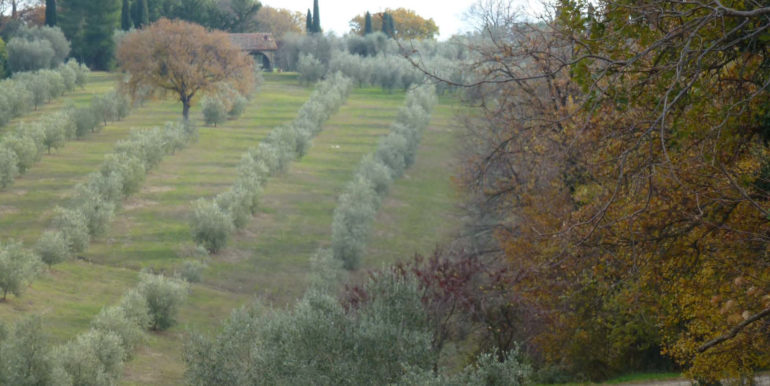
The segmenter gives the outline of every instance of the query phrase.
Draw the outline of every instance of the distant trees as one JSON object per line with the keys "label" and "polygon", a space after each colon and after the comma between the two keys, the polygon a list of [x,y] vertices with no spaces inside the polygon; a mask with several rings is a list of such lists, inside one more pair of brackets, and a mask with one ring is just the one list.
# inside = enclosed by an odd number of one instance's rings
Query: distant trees
{"label": "distant trees", "polygon": [[320,14],[318,0],[314,0],[313,11],[312,25],[312,29],[311,32],[314,33],[321,33],[322,31],[320,21]]}
{"label": "distant trees", "polygon": [[268,6],[263,6],[256,15],[255,20],[257,24],[256,30],[262,32],[271,32],[280,45],[284,36],[290,33],[298,34],[302,32],[304,15],[300,12],[296,12],[281,8],[275,8]]}
{"label": "distant trees", "polygon": [[120,25],[120,0],[60,0],[61,12],[59,16],[59,23],[64,33],[71,42],[72,46],[72,56],[85,63],[92,68],[102,70],[109,69],[113,63],[115,44],[112,38],[114,32]]}
{"label": "distant trees", "polygon": [[162,19],[142,30],[126,36],[121,43],[117,56],[121,68],[129,73],[128,85],[132,93],[143,87],[174,93],[183,104],[183,118],[188,120],[193,98],[199,93],[213,90],[221,84],[229,84],[243,94],[247,94],[254,85],[253,64],[252,59],[235,47],[225,33],[217,32],[207,32],[203,27],[182,21],[172,21]]}
{"label": "distant trees", "polygon": [[[392,37],[400,39],[432,39],[438,34],[439,30],[433,19],[426,19],[418,15],[415,11],[404,8],[391,9],[389,8],[382,12],[370,15],[371,24],[372,31],[381,31]],[[366,23],[368,11],[366,14],[356,16],[350,21],[351,31],[356,34],[363,35],[367,34]]]}
{"label": "distant trees", "polygon": [[138,9],[136,19],[133,20],[136,28],[141,28],[147,25],[149,25],[150,21],[149,15],[148,0],[135,0]]}
{"label": "distant trees", "polygon": [[217,8],[218,9],[217,18],[221,20],[218,24],[220,29],[236,33],[251,32],[255,30],[257,26],[257,22],[255,18],[263,5],[257,0],[229,0],[227,1],[219,1]]}
{"label": "distant trees", "polygon": [[53,68],[63,63],[70,53],[70,44],[65,37],[61,30],[57,27],[33,27],[21,26],[14,34],[8,43],[7,47],[8,61],[8,69],[12,72],[34,71],[35,70]]}
{"label": "distant trees", "polygon": [[56,0],[46,0],[45,13],[45,25],[52,27],[56,26],[57,22],[57,11]]}
{"label": "distant trees", "polygon": [[364,30],[364,35],[367,35],[373,33],[373,29],[372,20],[370,12],[367,11],[365,15]]}
{"label": "distant trees", "polygon": [[133,23],[131,19],[130,11],[129,0],[122,0],[121,17],[121,29],[124,31],[128,31],[133,27]]}

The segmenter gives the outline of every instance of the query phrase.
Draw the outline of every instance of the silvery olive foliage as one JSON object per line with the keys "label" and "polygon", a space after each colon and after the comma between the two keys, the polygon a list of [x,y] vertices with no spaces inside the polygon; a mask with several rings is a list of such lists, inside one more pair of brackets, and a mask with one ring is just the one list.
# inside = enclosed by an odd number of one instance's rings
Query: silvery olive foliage
{"label": "silvery olive foliage", "polygon": [[[107,122],[122,119],[128,114],[131,108],[131,102],[126,95],[114,89],[103,95],[94,97],[89,106],[80,108],[69,107],[61,111],[46,115],[36,122],[21,124],[0,140],[0,189],[10,186],[17,177],[23,174],[33,165],[39,161],[44,153],[49,153],[64,146],[66,141],[81,137],[100,130]],[[75,73],[79,67],[70,66],[70,62],[60,67],[62,74],[67,73],[67,80],[61,84],[64,89],[72,89],[77,83],[77,77]],[[45,75],[57,74],[53,71],[48,70],[35,73],[26,83],[46,86],[56,83],[47,79]],[[3,106],[3,89],[0,89],[0,122],[2,122]],[[32,87],[31,100],[38,98],[38,90]],[[59,95],[40,94],[49,99]],[[16,77],[24,80],[27,72]]]}
{"label": "silvery olive foliage", "polygon": [[263,186],[270,176],[283,172],[293,160],[300,158],[305,154],[313,137],[321,131],[323,123],[340,108],[347,98],[352,88],[352,81],[340,74],[334,74],[318,84],[308,100],[300,109],[295,119],[291,123],[277,127],[270,132],[265,139],[255,147],[250,148],[243,156],[238,166],[238,176],[232,188],[214,197],[210,202],[202,199],[193,203],[193,212],[190,223],[194,241],[205,248],[211,253],[215,253],[225,246],[230,233],[245,226],[250,216],[256,213]]}
{"label": "silvery olive foliage", "polygon": [[66,63],[58,65],[55,69],[24,72],[17,72],[12,78],[0,80],[0,126],[6,125],[10,120],[30,111],[54,98],[61,96],[65,92],[72,91],[75,87],[84,85],[89,71],[87,67],[80,65],[75,60],[71,60]]}
{"label": "silvery olive foliage", "polygon": [[345,309],[335,297],[323,291],[312,289],[290,310],[271,310],[258,307],[235,310],[219,334],[212,339],[194,334],[185,351],[187,382],[194,385],[224,384],[233,385],[303,384],[346,385],[397,383],[406,364],[428,372],[435,359],[427,317],[422,308],[419,286],[416,281],[390,275],[366,282],[367,289],[379,295],[353,312]]}
{"label": "silvery olive foliage", "polygon": [[391,126],[391,130],[379,143],[374,153],[364,157],[355,173],[353,181],[348,184],[338,200],[338,204],[334,211],[332,225],[332,250],[334,257],[342,261],[345,268],[351,270],[357,268],[365,248],[372,223],[382,200],[393,180],[402,176],[404,172],[414,161],[423,132],[429,123],[432,110],[437,101],[433,86],[422,86],[407,93],[405,104],[399,109],[396,120]]}

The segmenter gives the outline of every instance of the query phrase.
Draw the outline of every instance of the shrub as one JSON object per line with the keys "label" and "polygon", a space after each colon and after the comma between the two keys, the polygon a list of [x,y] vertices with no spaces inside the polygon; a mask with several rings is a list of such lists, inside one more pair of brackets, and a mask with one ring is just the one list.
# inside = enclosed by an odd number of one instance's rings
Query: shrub
{"label": "shrub", "polygon": [[244,97],[238,94],[233,101],[230,110],[228,111],[228,115],[230,119],[236,119],[242,115],[249,101]]}
{"label": "shrub", "polygon": [[406,138],[399,134],[392,132],[380,141],[380,142],[375,153],[375,158],[390,169],[391,175],[394,179],[403,175],[406,167],[406,161],[405,157],[408,150],[408,143]]}
{"label": "shrub", "polygon": [[185,260],[182,264],[180,271],[180,276],[188,282],[193,283],[201,282],[202,274],[206,267],[206,264],[200,261],[196,260]]}
{"label": "shrub", "polygon": [[66,138],[65,126],[61,123],[50,120],[44,123],[44,132],[45,136],[43,142],[49,154],[51,153],[51,149],[58,149],[64,146]]}
{"label": "shrub", "polygon": [[100,172],[103,176],[120,175],[121,188],[123,196],[128,196],[138,191],[141,184],[145,179],[146,173],[143,163],[138,158],[130,156],[124,153],[116,154],[112,153],[106,155],[101,167]]}
{"label": "shrub", "polygon": [[11,150],[17,155],[17,166],[20,174],[24,174],[29,167],[39,160],[38,148],[33,138],[29,136],[24,136],[19,131],[8,135],[3,139],[2,146]]}
{"label": "shrub", "polygon": [[265,142],[260,142],[256,148],[249,149],[249,154],[254,161],[266,165],[271,174],[275,174],[280,171],[281,161],[281,156],[280,151],[275,145]]}
{"label": "shrub", "polygon": [[144,295],[134,288],[127,291],[121,299],[120,306],[126,319],[130,321],[141,329],[149,328],[151,321],[147,302]]}
{"label": "shrub", "polygon": [[238,189],[232,188],[217,195],[214,200],[217,205],[223,212],[228,214],[235,228],[240,229],[244,227],[247,223],[251,212],[249,195],[247,191],[243,189]]}
{"label": "shrub", "polygon": [[87,108],[76,108],[71,113],[71,117],[74,123],[76,129],[75,134],[77,138],[81,138],[89,133],[96,132],[99,125],[99,118],[91,108],[85,107]]}
{"label": "shrub", "polygon": [[70,251],[66,239],[62,232],[54,230],[49,230],[44,232],[36,244],[35,251],[39,256],[42,262],[50,266],[68,259],[70,255]]}
{"label": "shrub", "polygon": [[193,234],[193,238],[196,243],[203,246],[211,253],[216,253],[225,246],[230,233],[234,230],[233,220],[229,213],[224,211],[214,202],[210,202],[203,199],[199,199],[193,203],[193,216],[191,220],[191,226]]}
{"label": "shrub", "polygon": [[8,53],[8,69],[12,72],[22,72],[50,68],[56,54],[50,42],[46,40],[29,40],[21,38],[12,38],[8,43],[6,48]]}
{"label": "shrub", "polygon": [[351,270],[357,268],[364,251],[370,228],[379,204],[379,198],[370,183],[362,179],[356,179],[346,186],[345,190],[338,200],[338,204],[334,211],[332,225],[332,249],[334,256],[342,261],[345,268]]}
{"label": "shrub", "polygon": [[11,242],[0,245],[0,289],[3,295],[3,300],[5,300],[9,292],[20,297],[28,282],[34,279],[39,272],[42,264],[39,257],[30,251],[23,248],[20,242]]}
{"label": "shrub", "polygon": [[322,63],[311,54],[301,54],[297,66],[297,72],[300,74],[299,79],[302,84],[310,84],[320,80],[326,72],[326,69]]}
{"label": "shrub", "polygon": [[116,98],[114,94],[109,93],[107,94],[93,97],[90,106],[92,111],[96,118],[106,126],[109,121],[117,120],[118,115]]}
{"label": "shrub", "polygon": [[398,384],[406,366],[428,372],[438,356],[431,348],[431,336],[420,299],[421,292],[415,282],[394,278],[390,280],[380,279],[377,296],[356,309],[345,309],[335,297],[311,289],[291,310],[262,313],[249,310],[238,310],[233,313],[219,334],[212,340],[197,336],[185,348],[186,374],[188,382],[195,385],[228,384]]}
{"label": "shrub", "polygon": [[113,306],[111,307],[103,308],[97,316],[92,320],[91,325],[92,329],[106,333],[114,333],[120,340],[124,355],[124,360],[129,359],[134,349],[143,339],[143,332],[142,327],[126,316],[124,309],[119,306]]}
{"label": "shrub", "polygon": [[4,146],[0,146],[0,188],[5,188],[11,185],[19,173],[18,166],[18,158],[13,150]]}
{"label": "shrub", "polygon": [[463,371],[456,374],[450,375],[436,374],[435,372],[415,369],[410,369],[400,383],[404,385],[464,385],[475,386],[504,385],[516,386],[533,384],[532,379],[532,368],[527,364],[522,362],[516,350],[507,354],[503,362],[498,361],[495,354],[489,353],[482,353],[476,360],[476,364],[467,366]]}
{"label": "shrub", "polygon": [[[115,204],[104,196],[93,190],[91,190],[96,188],[86,188],[86,190],[80,190],[78,197],[78,203],[75,210],[82,214],[86,221],[88,232],[91,236],[98,236],[104,234],[107,230],[110,222],[114,214]],[[110,180],[99,176],[99,180],[105,181],[104,184],[110,184],[115,185],[114,179]],[[119,186],[112,189],[120,193]]]}
{"label": "shrub", "polygon": [[48,337],[44,334],[40,317],[35,316],[23,319],[16,323],[13,329],[6,339],[0,338],[0,356],[3,360],[0,364],[0,383],[6,385],[43,385],[54,384],[53,372],[54,364],[51,356]]}
{"label": "shrub", "polygon": [[215,125],[225,122],[227,116],[227,112],[223,101],[217,97],[205,96],[201,103],[204,120],[207,125]]}
{"label": "shrub", "polygon": [[32,102],[35,111],[40,106],[46,103],[50,98],[49,85],[45,78],[36,73],[36,76],[26,77],[27,79],[22,80],[25,84],[26,88],[32,93]]}
{"label": "shrub", "polygon": [[270,170],[268,166],[264,161],[260,160],[259,161],[252,157],[253,152],[250,149],[249,153],[243,155],[238,166],[238,180],[253,182],[256,184],[257,188],[263,185],[266,181],[270,174]]}
{"label": "shrub", "polygon": [[142,294],[146,301],[150,318],[150,328],[154,330],[164,330],[175,324],[176,315],[181,304],[187,298],[188,286],[185,282],[164,277],[164,276],[142,273],[140,276],[140,282],[137,288],[140,294]]}
{"label": "shrub", "polygon": [[54,356],[59,364],[70,378],[73,385],[115,385],[121,374],[125,352],[121,345],[121,339],[114,333],[92,329],[87,332],[77,336],[75,340],[54,350]]}
{"label": "shrub", "polygon": [[380,197],[384,197],[386,194],[392,181],[392,177],[389,168],[371,154],[369,154],[362,159],[356,172],[355,177],[369,182],[375,191]]}
{"label": "shrub", "polygon": [[15,36],[16,37],[25,39],[29,41],[41,40],[49,42],[54,52],[54,55],[52,61],[52,65],[57,66],[63,63],[70,53],[70,44],[59,27],[39,26],[41,27],[35,26],[31,27],[27,26],[23,26],[16,31]]}
{"label": "shrub", "polygon": [[67,244],[70,253],[78,253],[84,251],[87,247],[90,240],[88,221],[83,213],[77,210],[57,207],[52,223],[53,228],[61,232]]}

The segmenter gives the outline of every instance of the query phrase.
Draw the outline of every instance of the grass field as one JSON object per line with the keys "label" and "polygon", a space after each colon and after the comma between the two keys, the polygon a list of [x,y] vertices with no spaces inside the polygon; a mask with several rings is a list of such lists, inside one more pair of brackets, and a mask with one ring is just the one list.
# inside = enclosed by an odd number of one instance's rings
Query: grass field
{"label": "grass field", "polygon": [[[304,292],[311,254],[319,247],[329,244],[331,219],[337,198],[362,156],[374,149],[379,138],[387,132],[404,97],[402,92],[385,93],[377,89],[355,89],[345,106],[327,122],[306,157],[293,163],[285,174],[271,178],[263,195],[260,211],[245,229],[235,234],[228,248],[211,258],[202,283],[195,284],[175,327],[162,333],[152,333],[125,368],[125,384],[181,384],[184,368],[180,355],[187,331],[211,331],[234,309],[257,298],[278,307],[289,304]],[[166,159],[149,174],[141,190],[124,203],[107,234],[93,241],[82,259],[58,265],[34,282],[22,298],[12,298],[0,307],[0,319],[14,320],[32,313],[45,315],[45,326],[56,341],[63,341],[88,328],[88,323],[103,306],[114,304],[126,289],[135,285],[138,270],[146,267],[170,273],[194,250],[187,224],[191,200],[212,196],[233,184],[236,164],[247,147],[256,145],[273,127],[292,119],[312,89],[300,86],[292,74],[267,74],[266,83],[241,118],[215,128],[200,126],[200,141]],[[450,162],[454,139],[450,101],[445,101],[436,110],[413,167],[395,183],[378,216],[364,266],[375,268],[417,252],[428,253],[456,224]],[[132,128],[149,128],[180,117],[180,104],[163,100],[149,102],[126,118],[81,141],[75,141],[41,161],[7,190],[0,193],[0,233],[3,239],[14,238],[33,243],[47,225],[55,205],[65,203],[74,186],[99,166],[105,153]],[[86,89],[74,92],[21,119],[31,119],[63,107],[70,100],[86,104],[92,96],[112,89],[115,75],[94,73]]]}

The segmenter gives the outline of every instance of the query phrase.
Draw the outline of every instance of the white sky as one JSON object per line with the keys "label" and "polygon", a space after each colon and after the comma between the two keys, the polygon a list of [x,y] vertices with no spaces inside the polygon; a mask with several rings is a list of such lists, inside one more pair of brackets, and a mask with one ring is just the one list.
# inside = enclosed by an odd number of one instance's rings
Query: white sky
{"label": "white sky", "polygon": [[[427,19],[432,18],[438,26],[441,40],[447,39],[454,34],[467,31],[471,29],[465,21],[465,13],[477,0],[336,0],[319,0],[319,10],[322,29],[326,32],[333,31],[338,37],[350,31],[349,22],[355,15],[362,14],[368,11],[372,13],[380,12],[387,8],[393,9],[402,7],[413,10],[419,15]],[[313,0],[261,0],[262,4],[277,8],[284,8],[305,13],[313,7]],[[526,13],[537,14],[542,8],[538,0],[514,0]]]}

